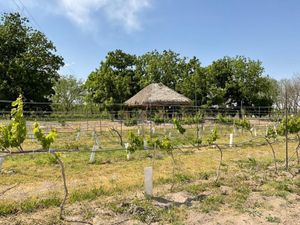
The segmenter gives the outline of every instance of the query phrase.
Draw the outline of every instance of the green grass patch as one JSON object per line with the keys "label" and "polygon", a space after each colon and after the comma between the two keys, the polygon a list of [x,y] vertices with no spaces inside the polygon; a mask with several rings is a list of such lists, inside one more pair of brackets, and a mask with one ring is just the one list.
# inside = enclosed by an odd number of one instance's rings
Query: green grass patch
{"label": "green grass patch", "polygon": [[100,188],[93,188],[89,190],[76,190],[70,193],[69,200],[72,203],[85,200],[93,200],[100,196],[106,196],[110,194],[110,192],[106,190],[102,187],[98,187]]}
{"label": "green grass patch", "polygon": [[293,192],[293,190],[291,187],[291,181],[289,180],[285,180],[281,181],[273,181],[269,182],[262,186],[263,194],[265,194],[267,196],[278,196],[284,198],[286,198],[289,193]]}
{"label": "green grass patch", "polygon": [[53,196],[48,198],[43,199],[31,198],[18,202],[10,201],[0,202],[0,216],[5,216],[10,214],[14,214],[20,212],[25,212],[27,213],[35,211],[38,209],[54,207],[58,207],[61,203],[61,199],[57,196]]}
{"label": "green grass patch", "polygon": [[251,188],[245,185],[241,185],[241,186],[236,188],[234,193],[233,196],[233,201],[232,203],[233,207],[241,211],[244,211],[244,205],[248,198],[251,192]]}
{"label": "green grass patch", "polygon": [[211,195],[213,196],[209,196],[202,201],[200,208],[202,212],[209,213],[211,211],[218,211],[222,204],[224,204],[224,197],[219,195]]}
{"label": "green grass patch", "polygon": [[281,219],[280,218],[275,216],[276,217],[271,216],[267,216],[266,219],[267,222],[274,223],[281,223]]}
{"label": "green grass patch", "polygon": [[194,195],[196,195],[202,192],[207,190],[207,184],[191,184],[193,185],[189,185],[186,189],[186,191]]}

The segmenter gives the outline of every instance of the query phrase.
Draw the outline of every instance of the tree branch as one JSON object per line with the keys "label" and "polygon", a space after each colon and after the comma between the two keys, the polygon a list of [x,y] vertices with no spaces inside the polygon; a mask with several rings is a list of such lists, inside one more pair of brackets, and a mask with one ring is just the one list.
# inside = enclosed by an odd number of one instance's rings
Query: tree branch
{"label": "tree branch", "polygon": [[271,143],[268,138],[265,138],[266,142],[268,143],[271,148],[273,156],[275,168],[276,175],[278,173],[277,162],[275,161],[277,161],[275,152],[273,147]]}
{"label": "tree branch", "polygon": [[218,148],[218,149],[220,153],[220,157],[219,166],[217,172],[216,180],[215,181],[217,182],[219,180],[221,167],[222,165],[223,156],[223,152],[219,145],[216,143],[213,144]]}

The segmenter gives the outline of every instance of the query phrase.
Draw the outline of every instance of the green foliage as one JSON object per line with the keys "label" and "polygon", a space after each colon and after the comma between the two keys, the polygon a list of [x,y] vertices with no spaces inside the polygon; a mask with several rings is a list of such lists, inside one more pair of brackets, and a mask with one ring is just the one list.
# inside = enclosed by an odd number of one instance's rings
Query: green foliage
{"label": "green foliage", "polygon": [[[64,65],[62,57],[55,54],[56,49],[52,42],[48,40],[46,36],[39,31],[35,30],[28,26],[29,21],[18,13],[11,13],[3,15],[0,21],[0,98],[2,99],[11,100],[16,99],[19,95],[21,93],[27,101],[44,102],[49,102],[48,97],[54,94],[53,86],[55,81],[59,78],[58,71],[60,67]],[[49,110],[49,106],[44,106],[48,108]]]}
{"label": "green foliage", "polygon": [[223,115],[219,113],[217,116],[217,118],[216,118],[218,123],[228,124],[232,124],[234,121],[235,120],[231,117],[229,117],[221,116]]}
{"label": "green foliage", "polygon": [[272,106],[272,105],[276,99],[278,92],[276,82],[270,78],[263,75],[264,69],[262,65],[262,62],[253,60],[242,56],[238,56],[236,57],[224,57],[213,62],[207,69],[207,77],[209,89],[208,102],[212,105],[222,105],[234,108],[234,107],[243,105],[244,106]]}
{"label": "green foliage", "polygon": [[76,190],[72,192],[71,193],[69,198],[71,203],[72,203],[85,200],[93,200],[100,196],[104,196],[109,194],[109,192],[102,187],[97,188],[95,187],[89,190]]}
{"label": "green foliage", "polygon": [[208,145],[209,143],[210,145],[214,143],[217,139],[218,138],[217,129],[218,128],[214,127],[207,138]]}
{"label": "green foliage", "polygon": [[0,216],[6,216],[11,214],[15,214],[19,212],[25,212],[27,213],[35,211],[38,209],[48,208],[53,207],[57,207],[61,204],[61,199],[55,195],[43,199],[29,198],[19,202],[15,201],[11,202],[7,201],[8,202],[0,202]]}
{"label": "green foliage", "polygon": [[134,72],[136,61],[136,56],[125,53],[121,50],[117,50],[108,53],[104,61],[101,62],[99,69],[97,69],[90,74],[85,84],[88,91],[87,99],[95,103],[105,103],[105,107],[111,108],[114,103],[122,103],[135,94],[140,90],[138,79]]}
{"label": "green foliage", "polygon": [[276,129],[272,128],[273,127],[268,127],[267,130],[265,137],[269,139],[276,139],[277,135],[277,133]]}
{"label": "green foliage", "polygon": [[192,176],[188,174],[180,173],[176,173],[175,176],[175,181],[181,183],[187,183],[191,182],[192,178]]}
{"label": "green foliage", "polygon": [[143,147],[143,138],[140,136],[136,135],[132,132],[130,131],[128,134],[128,144],[127,151],[131,152],[132,153],[139,149]]}
{"label": "green foliage", "polygon": [[164,115],[163,111],[159,111],[155,113],[153,120],[155,123],[155,124],[159,124],[164,123]]}
{"label": "green foliage", "polygon": [[172,150],[173,148],[173,146],[171,140],[168,136],[165,136],[160,140],[159,145],[160,149],[166,150],[168,152]]}
{"label": "green foliage", "polygon": [[245,118],[242,119],[236,120],[235,119],[234,123],[237,128],[242,128],[248,130],[252,129],[251,128],[251,125],[249,120]]}
{"label": "green foliage", "polygon": [[277,224],[281,223],[281,219],[279,217],[273,216],[275,217],[271,216],[267,216],[266,218],[267,222],[274,223],[279,223]]}
{"label": "green foliage", "polygon": [[203,120],[203,114],[199,111],[193,116],[184,116],[183,119],[182,123],[185,124],[198,124],[202,122]]}
{"label": "green foliage", "polygon": [[137,119],[135,118],[128,118],[124,121],[124,125],[127,126],[133,126],[137,125]]}
{"label": "green foliage", "polygon": [[175,118],[174,117],[173,122],[176,128],[179,132],[180,134],[184,134],[186,130],[186,129],[182,127],[181,123]]}
{"label": "green foliage", "polygon": [[41,130],[39,125],[38,123],[34,123],[33,127],[33,133],[35,137],[41,144],[43,149],[45,150],[49,150],[50,146],[54,141],[57,136],[57,134],[56,130],[51,130],[47,135]]}
{"label": "green foliage", "polygon": [[241,184],[240,186],[235,189],[234,197],[234,201],[233,203],[234,207],[242,211],[243,209],[243,207],[249,196],[251,192],[251,190],[248,186]]}
{"label": "green foliage", "polygon": [[[300,116],[295,116],[297,117],[289,117],[287,123],[287,129],[289,133],[296,133],[300,132]],[[277,129],[277,133],[282,136],[285,135],[286,129],[286,119],[283,119],[280,123]]]}
{"label": "green foliage", "polygon": [[211,211],[215,211],[219,210],[219,209],[224,202],[224,198],[222,196],[216,195],[211,195],[213,196],[209,196],[203,200],[201,206],[201,210],[206,213],[209,213]]}
{"label": "green foliage", "polygon": [[53,105],[56,110],[62,110],[68,112],[72,110],[75,106],[75,105],[82,104],[83,100],[84,90],[82,81],[78,80],[73,76],[63,76],[59,78],[59,79],[55,84],[53,88],[55,92],[55,93],[51,98],[52,102],[54,103]]}
{"label": "green foliage", "polygon": [[17,101],[12,102],[11,117],[11,119],[8,124],[0,127],[0,149],[4,150],[8,150],[10,148],[17,148],[20,150],[22,150],[21,144],[23,143],[26,137],[27,132],[26,125],[26,120],[24,119],[23,112],[23,104],[22,97],[21,95],[15,100]]}

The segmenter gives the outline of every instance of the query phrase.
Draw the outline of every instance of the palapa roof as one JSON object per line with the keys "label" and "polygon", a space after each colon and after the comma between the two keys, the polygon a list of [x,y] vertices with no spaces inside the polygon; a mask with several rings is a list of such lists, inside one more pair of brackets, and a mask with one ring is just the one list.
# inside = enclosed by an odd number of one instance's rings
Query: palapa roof
{"label": "palapa roof", "polygon": [[140,91],[135,95],[126,101],[125,104],[129,106],[174,106],[187,105],[191,105],[192,101],[188,98],[180,94],[166,86],[161,83],[152,83]]}

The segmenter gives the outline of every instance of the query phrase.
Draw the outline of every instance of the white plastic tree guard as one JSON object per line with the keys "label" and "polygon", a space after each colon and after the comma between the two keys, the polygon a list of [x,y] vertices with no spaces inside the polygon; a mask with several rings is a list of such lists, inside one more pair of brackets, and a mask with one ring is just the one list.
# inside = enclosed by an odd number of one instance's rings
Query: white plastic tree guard
{"label": "white plastic tree guard", "polygon": [[233,134],[231,133],[230,135],[229,146],[232,147],[233,147]]}
{"label": "white plastic tree guard", "polygon": [[98,146],[97,145],[93,145],[93,147],[91,153],[89,162],[92,163],[96,162],[95,161],[95,155],[98,148]]}
{"label": "white plastic tree guard", "polygon": [[152,197],[153,195],[153,168],[151,167],[145,167],[144,170],[144,181],[145,191],[145,195],[148,196]]}

